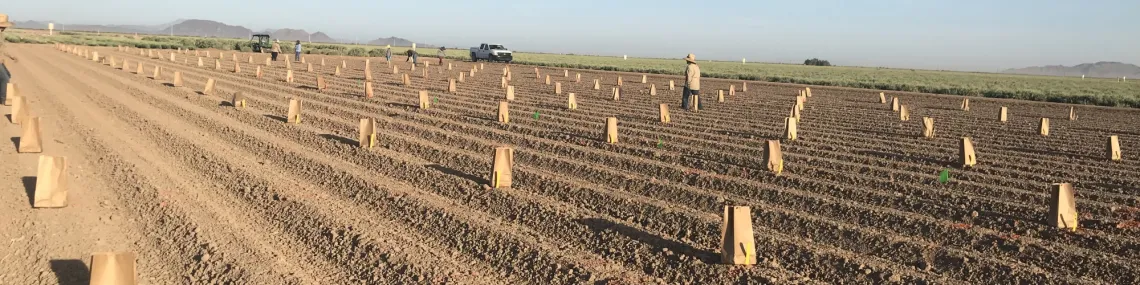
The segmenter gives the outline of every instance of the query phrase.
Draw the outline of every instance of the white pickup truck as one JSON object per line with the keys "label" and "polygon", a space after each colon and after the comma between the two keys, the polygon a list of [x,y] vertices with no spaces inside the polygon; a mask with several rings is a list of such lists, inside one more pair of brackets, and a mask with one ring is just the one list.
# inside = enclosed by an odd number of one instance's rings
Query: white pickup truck
{"label": "white pickup truck", "polygon": [[512,52],[501,45],[495,44],[487,44],[485,43],[480,45],[480,47],[474,47],[470,48],[470,54],[472,61],[486,60],[487,61],[500,61],[509,63],[513,60],[512,56]]}

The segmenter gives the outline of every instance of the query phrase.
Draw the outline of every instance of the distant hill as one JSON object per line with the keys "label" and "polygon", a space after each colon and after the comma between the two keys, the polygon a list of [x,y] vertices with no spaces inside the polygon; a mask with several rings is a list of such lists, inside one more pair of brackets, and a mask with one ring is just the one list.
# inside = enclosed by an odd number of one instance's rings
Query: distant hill
{"label": "distant hill", "polygon": [[[387,38],[379,38],[368,42],[367,44],[372,45],[376,45],[383,46],[387,45],[398,46],[410,46],[413,42],[409,40],[397,37],[389,37]],[[432,45],[420,43],[417,43],[417,48],[432,48],[437,47]]]}
{"label": "distant hill", "polygon": [[[215,21],[196,19],[181,19],[167,23],[154,25],[97,25],[65,24],[53,21],[14,21],[15,28],[25,29],[47,29],[48,23],[54,22],[56,30],[65,31],[108,32],[130,34],[135,33],[142,34],[169,35],[173,25],[173,35],[185,36],[234,38],[247,39],[255,32],[243,26],[234,26]],[[311,41],[315,43],[352,43],[352,40],[336,40],[322,32],[309,33],[302,29],[281,28],[283,29],[267,29],[256,32],[270,34],[272,38],[284,41]],[[378,45],[410,46],[412,41],[396,37],[374,39],[367,44]],[[417,47],[432,48],[437,46],[418,43]]]}
{"label": "distant hill", "polygon": [[1057,65],[1030,67],[1015,69],[1007,69],[1001,73],[1034,75],[1065,76],[1079,77],[1083,75],[1089,77],[1116,78],[1127,77],[1140,79],[1140,66],[1118,62],[1098,62],[1075,65],[1070,67]]}
{"label": "distant hill", "polygon": [[[233,26],[214,21],[193,19],[184,21],[175,25],[173,29],[173,34],[178,35],[190,36],[209,37],[240,38],[248,38],[252,32],[250,29],[240,26]],[[168,30],[153,31],[162,35],[164,31],[169,33]]]}

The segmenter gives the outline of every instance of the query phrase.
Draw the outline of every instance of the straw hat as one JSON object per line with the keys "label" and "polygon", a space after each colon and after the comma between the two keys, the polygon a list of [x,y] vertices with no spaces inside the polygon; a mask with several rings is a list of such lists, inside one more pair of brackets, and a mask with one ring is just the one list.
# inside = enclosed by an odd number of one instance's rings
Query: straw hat
{"label": "straw hat", "polygon": [[9,20],[8,15],[4,14],[0,14],[0,29],[12,27],[13,23],[9,22]]}
{"label": "straw hat", "polygon": [[695,55],[693,54],[688,54],[684,59],[689,62],[691,62],[695,63],[696,62]]}

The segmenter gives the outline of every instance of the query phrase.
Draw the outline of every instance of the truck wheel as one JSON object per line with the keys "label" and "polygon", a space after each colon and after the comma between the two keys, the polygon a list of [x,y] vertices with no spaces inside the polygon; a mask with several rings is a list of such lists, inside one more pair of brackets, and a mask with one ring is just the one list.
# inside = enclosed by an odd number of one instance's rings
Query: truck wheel
{"label": "truck wheel", "polygon": [[473,53],[470,53],[470,55],[472,62],[477,62],[478,60],[475,54],[475,53],[471,52]]}

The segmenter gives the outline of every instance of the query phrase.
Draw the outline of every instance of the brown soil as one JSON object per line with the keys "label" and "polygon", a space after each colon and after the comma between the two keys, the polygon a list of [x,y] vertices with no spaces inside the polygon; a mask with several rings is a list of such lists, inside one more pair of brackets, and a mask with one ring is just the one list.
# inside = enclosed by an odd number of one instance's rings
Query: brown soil
{"label": "brown soil", "polygon": [[[98,53],[130,61],[128,72],[43,46],[14,44],[7,50],[21,60],[8,66],[35,113],[43,119],[44,155],[67,156],[70,164],[70,206],[59,209],[32,209],[29,204],[38,155],[15,153],[20,126],[5,123],[0,131],[13,142],[0,145],[0,218],[0,284],[87,284],[89,254],[100,251],[137,251],[140,280],[146,284],[311,284],[406,283],[509,284],[941,283],[1128,284],[1140,282],[1140,157],[1128,147],[1140,143],[1140,111],[1077,106],[1080,120],[1068,121],[1068,106],[1020,101],[972,99],[970,112],[958,111],[959,97],[895,93],[910,110],[912,120],[904,122],[870,90],[814,87],[800,124],[799,140],[783,142],[786,172],[776,177],[765,171],[765,140],[778,138],[799,86],[750,82],[746,93],[736,81],[704,80],[705,110],[694,113],[679,111],[680,77],[649,76],[659,95],[652,97],[639,75],[592,71],[539,68],[577,96],[578,110],[565,110],[565,97],[535,77],[531,66],[514,66],[510,125],[495,122],[502,64],[480,63],[486,68],[458,85],[458,94],[446,93],[447,81],[472,68],[471,62],[455,62],[452,72],[433,64],[427,79],[400,59],[392,63],[411,75],[412,86],[403,86],[382,58],[371,60],[376,98],[362,98],[363,61],[350,59],[341,77],[332,75],[341,58],[306,56],[316,70],[293,63],[295,83],[284,83],[284,61],[263,69],[264,79],[253,75],[267,55],[258,54],[235,75],[228,51],[219,72],[209,59],[202,68],[191,53],[174,63],[104,47]],[[751,205],[760,264],[748,267],[717,264],[722,205]],[[1045,226],[1049,183],[1072,182],[1077,190],[1081,229],[1073,233]],[[488,180],[494,146],[515,146],[514,186],[491,191]],[[364,117],[377,118],[378,146],[370,151],[356,147],[357,122]],[[970,170],[954,166],[958,138],[972,136],[980,163]],[[1108,135],[1118,135],[1124,148],[1124,162],[1105,161],[1104,146]],[[289,97],[304,99],[303,124],[285,124]],[[605,144],[605,117],[619,117],[620,144]],[[227,105],[231,94],[244,91],[250,107],[241,111]],[[922,139],[922,117],[935,117],[936,139]],[[672,104],[672,124],[657,123],[658,104]],[[429,110],[416,109],[419,90],[428,90],[434,102]],[[619,75],[625,80],[620,101],[613,101],[610,91]],[[1051,117],[1050,137],[1037,135],[1037,121]],[[208,77],[218,81],[214,95],[199,95]],[[996,122],[998,107],[1009,106],[1010,122]],[[182,71],[185,87],[169,87],[174,71]],[[315,90],[316,74],[323,74],[329,89]],[[952,182],[938,183],[939,171],[950,169]],[[726,89],[726,103],[716,103],[716,89]],[[160,81],[148,78],[156,65],[163,69]],[[145,67],[142,76],[132,72],[140,61]],[[727,96],[729,84],[736,84],[737,95]],[[679,84],[675,92],[667,89],[670,78]],[[602,90],[593,90],[593,79],[601,79]]]}

